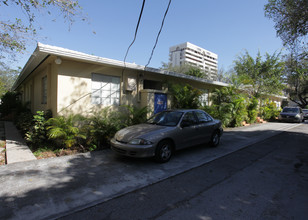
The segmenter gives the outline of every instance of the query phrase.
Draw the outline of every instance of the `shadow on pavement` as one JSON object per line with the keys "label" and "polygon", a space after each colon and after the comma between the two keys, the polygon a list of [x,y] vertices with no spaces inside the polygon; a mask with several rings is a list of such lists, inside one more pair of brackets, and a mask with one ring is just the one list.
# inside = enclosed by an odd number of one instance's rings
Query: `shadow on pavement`
{"label": "shadow on pavement", "polygon": [[[262,137],[270,137],[281,132],[273,130],[261,130],[251,131],[239,130],[235,131],[231,130],[225,132],[221,141],[221,145],[216,148],[212,148],[207,145],[202,145],[179,151],[174,156],[168,163],[163,164],[159,164],[150,159],[136,159],[119,157],[114,155],[110,150],[106,150],[58,158],[54,158],[0,166],[0,219],[33,219],[56,218],[84,208],[90,207],[121,195],[160,181],[204,164],[218,158],[239,150],[252,144],[252,141],[262,141]],[[308,140],[308,133],[301,133],[297,127],[296,132],[290,131],[284,132],[280,135],[291,135],[303,139]],[[259,153],[263,153],[267,150],[262,148]],[[307,129],[306,124],[302,129]],[[305,166],[308,162],[304,160]]]}

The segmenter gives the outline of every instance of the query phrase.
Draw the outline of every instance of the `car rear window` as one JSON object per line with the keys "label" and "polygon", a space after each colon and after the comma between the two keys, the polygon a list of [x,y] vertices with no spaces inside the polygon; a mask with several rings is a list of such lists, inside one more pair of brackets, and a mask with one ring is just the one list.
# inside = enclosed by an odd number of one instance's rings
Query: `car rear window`
{"label": "car rear window", "polygon": [[285,108],[284,107],[283,112],[290,113],[298,113],[299,111],[299,109],[297,108]]}

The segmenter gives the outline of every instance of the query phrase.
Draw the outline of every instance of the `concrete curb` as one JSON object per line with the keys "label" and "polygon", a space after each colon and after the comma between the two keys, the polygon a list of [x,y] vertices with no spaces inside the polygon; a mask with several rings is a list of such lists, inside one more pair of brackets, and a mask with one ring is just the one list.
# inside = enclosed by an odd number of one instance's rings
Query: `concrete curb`
{"label": "concrete curb", "polygon": [[32,160],[36,160],[36,158],[31,151],[27,145],[25,141],[21,136],[17,129],[12,122],[5,121],[5,126],[6,148],[6,158],[7,164],[11,164],[12,163],[28,161]]}

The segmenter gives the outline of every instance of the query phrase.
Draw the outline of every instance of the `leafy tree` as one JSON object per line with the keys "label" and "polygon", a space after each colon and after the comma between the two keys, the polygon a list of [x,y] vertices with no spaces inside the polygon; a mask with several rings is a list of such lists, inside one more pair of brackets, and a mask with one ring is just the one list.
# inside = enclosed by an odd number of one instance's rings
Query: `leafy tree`
{"label": "leafy tree", "polygon": [[[77,15],[81,15],[81,8],[76,0],[4,0],[0,2],[1,10],[5,10],[9,7],[16,7],[21,10],[20,17],[17,17],[13,20],[7,20],[7,18],[0,18],[0,54],[3,59],[4,54],[9,54],[13,56],[15,52],[23,52],[26,48],[26,43],[29,38],[33,38],[37,31],[35,26],[36,16],[37,13],[46,11],[50,16],[51,10],[55,9],[60,12],[61,16],[64,18],[65,22],[69,22],[70,26],[74,21],[74,17]],[[26,18],[23,17],[25,14]]]}
{"label": "leafy tree", "polygon": [[183,109],[197,108],[200,106],[200,102],[199,98],[202,93],[199,89],[194,88],[190,85],[188,84],[184,85],[178,84],[172,84],[169,89],[174,98],[173,105],[174,108]]}
{"label": "leafy tree", "polygon": [[219,68],[217,74],[217,78],[214,80],[220,81],[218,82],[231,83],[231,79],[229,78],[231,78],[230,73],[229,73],[222,67],[223,68]]}
{"label": "leafy tree", "polygon": [[265,16],[271,19],[275,22],[275,28],[278,36],[282,39],[283,43],[291,48],[300,42],[304,43],[306,41],[305,38],[308,32],[308,0],[269,0],[265,7]]}
{"label": "leafy tree", "polygon": [[282,89],[284,88],[284,77],[283,79],[284,71],[284,62],[281,61],[280,57],[280,53],[275,53],[272,55],[266,53],[265,58],[263,61],[259,51],[256,58],[251,57],[247,51],[244,55],[238,57],[235,61],[234,71],[240,81],[245,87],[249,91],[250,95],[258,98],[262,94],[281,94]]}
{"label": "leafy tree", "polygon": [[286,57],[286,74],[288,86],[287,88],[287,92],[289,95],[289,99],[294,102],[301,107],[304,108],[308,105],[308,61],[305,57],[293,56],[292,54]]}
{"label": "leafy tree", "polygon": [[287,90],[290,99],[302,107],[305,107],[308,103],[308,90],[307,61],[308,57],[307,46],[308,20],[308,0],[269,0],[268,4],[265,5],[265,16],[271,19],[275,22],[275,27],[277,34],[282,40],[284,45],[288,47],[291,53],[286,57],[286,76],[288,85]]}
{"label": "leafy tree", "polygon": [[169,63],[166,63],[162,62],[162,66],[160,69],[174,72],[178,73],[182,73],[188,75],[197,77],[202,78],[208,79],[209,78],[205,71],[195,66],[188,64],[183,64],[180,66],[173,66]]}
{"label": "leafy tree", "polygon": [[1,65],[0,63],[0,97],[4,95],[6,92],[10,91],[14,83],[17,78],[18,74],[18,72],[17,70],[13,70],[4,65]]}
{"label": "leafy tree", "polygon": [[187,72],[184,73],[187,75],[194,76],[200,78],[205,78],[205,73],[200,69],[195,67],[191,67]]}

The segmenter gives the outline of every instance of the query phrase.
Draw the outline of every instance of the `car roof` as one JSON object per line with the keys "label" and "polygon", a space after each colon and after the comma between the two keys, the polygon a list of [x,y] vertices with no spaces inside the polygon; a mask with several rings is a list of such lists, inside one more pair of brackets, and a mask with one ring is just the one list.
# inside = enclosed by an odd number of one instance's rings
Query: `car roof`
{"label": "car roof", "polygon": [[181,112],[186,113],[184,112],[197,111],[203,111],[199,109],[171,109],[169,110],[164,110],[166,111]]}
{"label": "car roof", "polygon": [[293,108],[299,108],[301,107],[292,106],[290,107],[285,107],[283,108],[288,108],[293,109],[291,108],[295,109]]}

